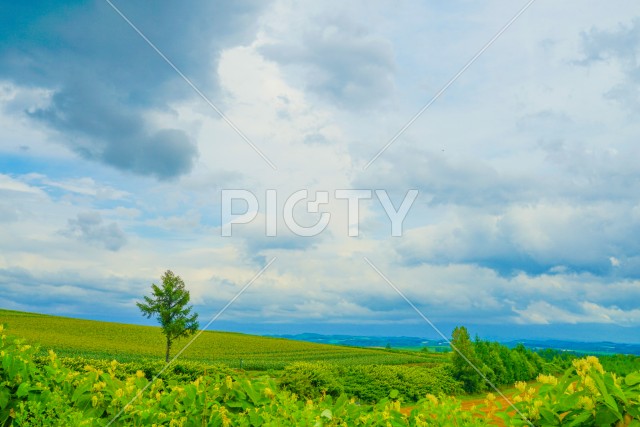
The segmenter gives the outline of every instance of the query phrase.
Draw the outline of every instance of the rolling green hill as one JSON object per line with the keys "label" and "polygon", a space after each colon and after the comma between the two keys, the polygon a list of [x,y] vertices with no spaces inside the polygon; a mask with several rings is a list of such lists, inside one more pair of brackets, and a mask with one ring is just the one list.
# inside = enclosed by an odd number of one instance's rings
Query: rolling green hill
{"label": "rolling green hill", "polygon": [[[5,333],[24,338],[30,343],[39,344],[43,350],[52,349],[62,356],[77,356],[128,361],[144,358],[162,358],[164,349],[164,338],[159,327],[143,326],[69,318],[0,309],[0,323],[5,325]],[[233,367],[262,370],[271,369],[281,369],[288,364],[298,361],[322,361],[345,365],[378,364],[396,365],[403,364],[441,363],[444,359],[440,354],[411,354],[375,349],[355,348],[313,343],[227,332],[206,331],[181,355],[181,359],[209,362],[221,362]],[[176,343],[172,354],[176,354],[188,341],[184,339]]]}

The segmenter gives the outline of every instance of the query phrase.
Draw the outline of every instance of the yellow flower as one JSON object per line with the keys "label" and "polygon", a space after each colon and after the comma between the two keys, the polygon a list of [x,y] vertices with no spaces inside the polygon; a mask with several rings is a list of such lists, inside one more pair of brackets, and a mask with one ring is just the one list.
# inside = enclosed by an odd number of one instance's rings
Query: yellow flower
{"label": "yellow flower", "polygon": [[537,381],[543,384],[546,384],[557,385],[558,381],[556,377],[552,375],[549,375],[539,374],[537,378]]}
{"label": "yellow flower", "polygon": [[584,378],[584,384],[587,388],[592,394],[599,395],[599,392],[596,386],[595,382],[592,377],[588,376]]}
{"label": "yellow flower", "polygon": [[118,363],[116,360],[112,360],[108,369],[108,373],[112,376],[114,376],[118,365]]}
{"label": "yellow flower", "polygon": [[271,399],[274,397],[275,397],[275,393],[273,391],[270,387],[266,387],[264,390],[264,392],[265,396]]}
{"label": "yellow flower", "polygon": [[515,383],[515,387],[518,391],[523,392],[525,391],[527,385],[526,382],[520,381],[519,381]]}
{"label": "yellow flower", "polygon": [[578,402],[578,407],[582,408],[588,411],[592,410],[595,407],[593,399],[587,396],[580,396]]}
{"label": "yellow flower", "polygon": [[604,370],[597,357],[593,356],[587,356],[586,360],[589,366],[597,371],[604,374]]}
{"label": "yellow flower", "polygon": [[137,378],[144,378],[145,376],[144,372],[141,370],[137,370],[136,375]]}
{"label": "yellow flower", "polygon": [[95,395],[93,395],[91,400],[92,402],[92,406],[95,407],[97,406],[98,402],[98,397]]}
{"label": "yellow flower", "polygon": [[430,402],[433,406],[437,406],[439,402],[438,403],[438,399],[435,395],[431,394],[427,394],[426,397]]}
{"label": "yellow flower", "polygon": [[579,376],[584,377],[587,373],[591,367],[589,363],[586,359],[577,359],[572,362],[572,363],[576,371]]}

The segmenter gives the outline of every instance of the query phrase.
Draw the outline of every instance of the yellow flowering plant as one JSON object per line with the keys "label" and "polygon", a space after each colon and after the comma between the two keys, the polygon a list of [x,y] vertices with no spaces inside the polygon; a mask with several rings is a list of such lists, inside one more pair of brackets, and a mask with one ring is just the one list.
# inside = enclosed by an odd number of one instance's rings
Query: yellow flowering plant
{"label": "yellow flowering plant", "polygon": [[[611,373],[605,371],[597,358],[593,356],[574,360],[571,367],[559,378],[548,375],[539,375],[537,379],[540,386],[538,390],[533,390],[520,383],[516,384],[517,394],[512,398],[516,406],[534,425],[555,426],[565,425],[578,426],[622,426],[640,427],[640,372],[635,372],[627,375],[624,380]],[[527,421],[513,418],[504,413],[500,415],[508,425],[527,425]]]}

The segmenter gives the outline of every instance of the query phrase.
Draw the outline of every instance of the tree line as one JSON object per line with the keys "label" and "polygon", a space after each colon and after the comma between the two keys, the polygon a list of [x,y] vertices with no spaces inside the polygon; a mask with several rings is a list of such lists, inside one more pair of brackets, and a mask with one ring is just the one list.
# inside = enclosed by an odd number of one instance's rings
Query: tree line
{"label": "tree line", "polygon": [[463,325],[454,329],[451,340],[452,354],[452,373],[454,378],[462,383],[463,389],[470,394],[491,389],[489,382],[495,385],[513,384],[517,381],[528,381],[534,379],[540,373],[558,372],[563,367],[547,360],[536,352],[528,349],[521,344],[514,348],[510,348],[497,342],[484,341],[477,337],[472,341],[468,331]]}

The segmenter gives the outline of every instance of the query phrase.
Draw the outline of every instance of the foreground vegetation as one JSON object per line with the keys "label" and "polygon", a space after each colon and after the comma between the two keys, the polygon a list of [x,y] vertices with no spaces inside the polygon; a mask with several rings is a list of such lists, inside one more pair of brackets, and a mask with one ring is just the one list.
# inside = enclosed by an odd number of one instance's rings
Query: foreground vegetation
{"label": "foreground vegetation", "polygon": [[103,362],[103,368],[87,365],[80,370],[65,367],[54,352],[50,351],[46,358],[38,360],[37,349],[17,339],[6,336],[0,328],[0,425],[139,426],[295,426],[446,426],[527,425],[618,426],[640,426],[640,372],[635,372],[622,377],[605,371],[595,356],[575,360],[562,376],[542,375],[538,376],[539,387],[528,386],[524,381],[516,383],[517,393],[513,398],[514,407],[499,404],[492,394],[487,395],[485,403],[464,412],[458,399],[441,395],[425,394],[408,414],[401,411],[402,400],[398,390],[392,389],[387,397],[372,405],[362,404],[344,394],[336,398],[326,394],[314,399],[305,399],[278,385],[271,377],[250,378],[222,366],[201,373],[195,380],[180,380],[173,378],[149,378],[141,369],[132,375],[118,361]]}

